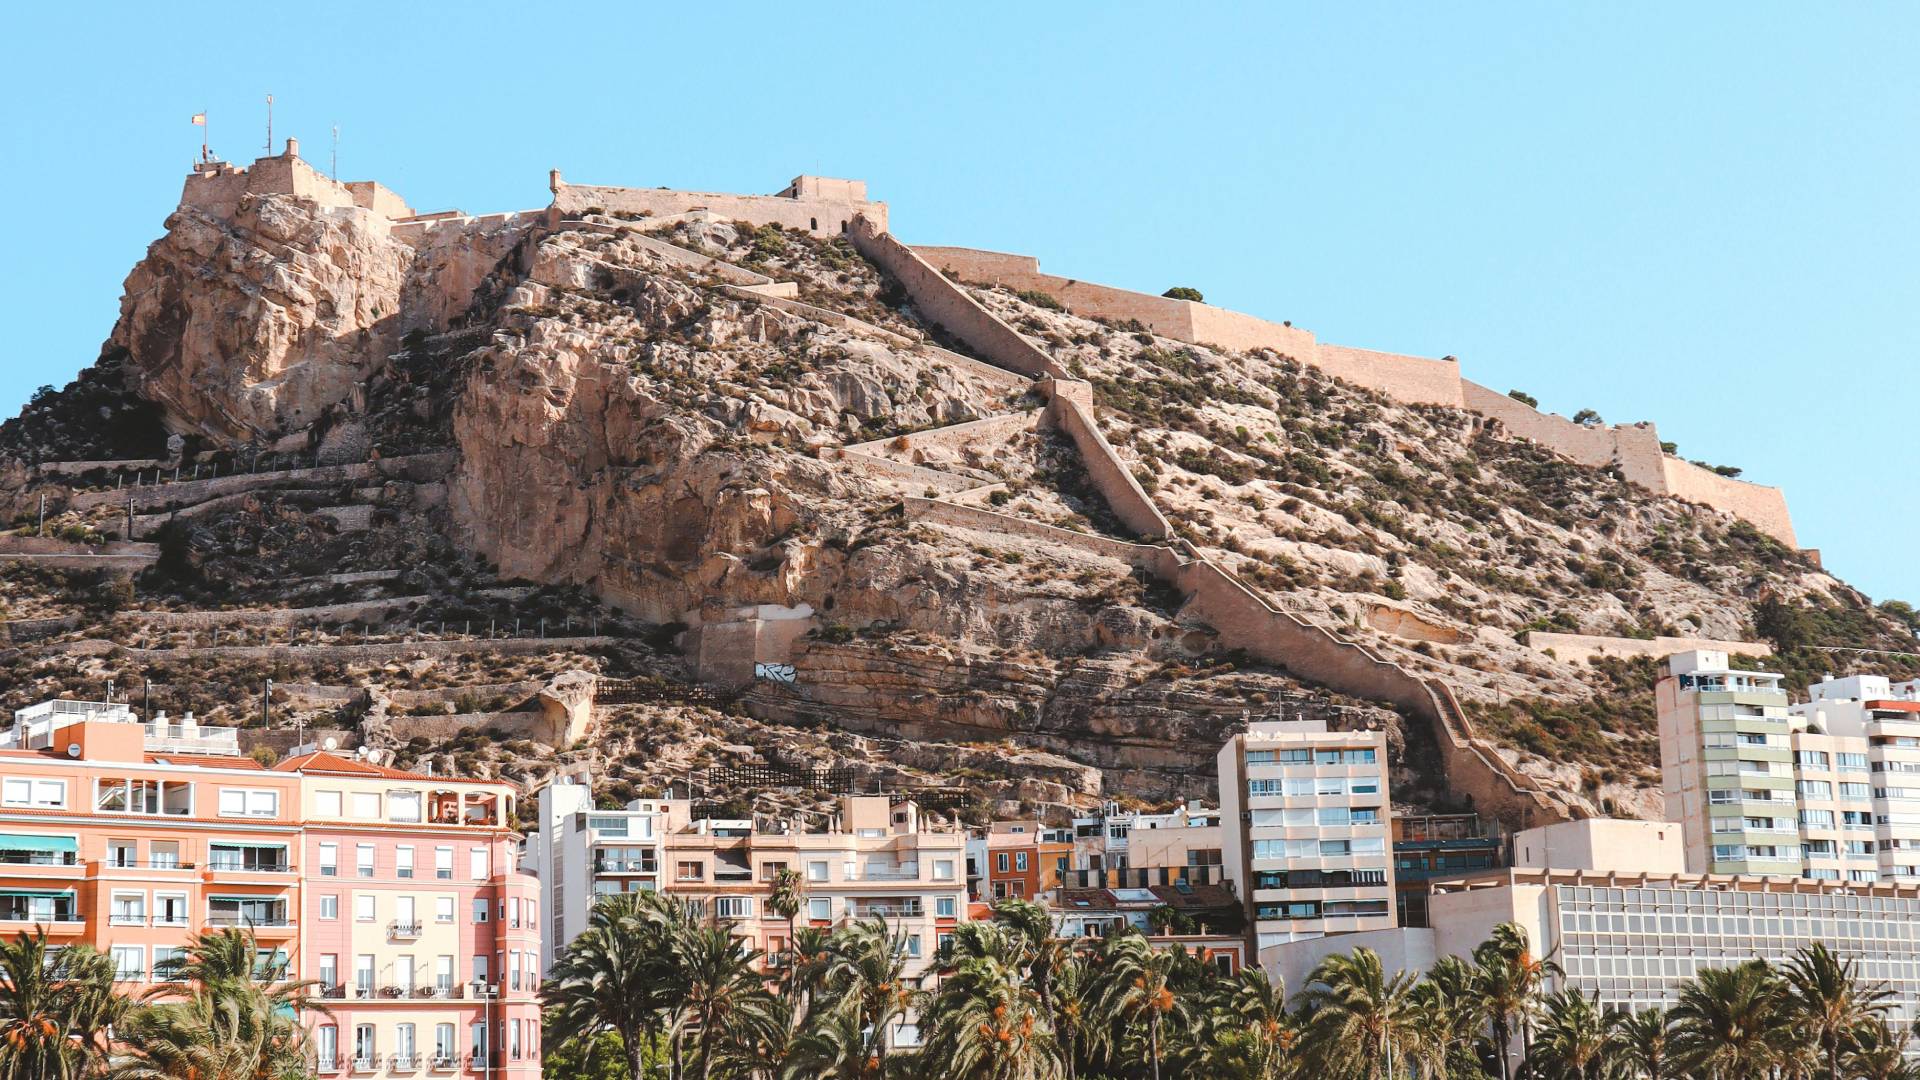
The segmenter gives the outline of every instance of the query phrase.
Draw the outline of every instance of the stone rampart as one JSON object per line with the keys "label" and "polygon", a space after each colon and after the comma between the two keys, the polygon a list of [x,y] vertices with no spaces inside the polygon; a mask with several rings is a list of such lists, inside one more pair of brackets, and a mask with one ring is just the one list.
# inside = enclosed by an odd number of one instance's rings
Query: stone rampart
{"label": "stone rampart", "polygon": [[849,452],[879,455],[894,452],[911,455],[934,449],[961,452],[974,443],[984,439],[996,439],[1008,434],[1036,430],[1042,419],[1045,410],[1036,409],[1023,412],[970,421],[854,445],[844,448]]}
{"label": "stone rampart", "polygon": [[981,508],[955,504],[949,501],[908,496],[902,503],[909,518],[966,529],[1021,536],[1081,550],[1095,555],[1122,560],[1138,568],[1158,573],[1173,565],[1173,555],[1165,546],[1137,544],[1058,527]]}
{"label": "stone rampart", "polygon": [[838,460],[869,476],[899,485],[915,493],[927,490],[941,493],[954,494],[988,484],[992,481],[949,472],[938,471],[899,461],[880,455],[845,449],[833,453]]}
{"label": "stone rampart", "polygon": [[1681,637],[1658,637],[1650,639],[1551,633],[1532,631],[1526,636],[1529,647],[1542,652],[1551,651],[1558,660],[1574,663],[1586,663],[1595,658],[1633,659],[1643,657],[1662,658],[1678,653],[1699,650],[1720,651],[1735,655],[1764,656],[1772,653],[1772,646],[1763,643]]}
{"label": "stone rampart", "polygon": [[1067,380],[1053,380],[1046,386],[1050,400],[1046,411],[1048,422],[1069,436],[1076,446],[1090,481],[1117,517],[1138,536],[1151,540],[1164,541],[1173,538],[1174,530],[1099,430],[1091,408],[1070,394],[1054,392],[1054,386]]}
{"label": "stone rampart", "polygon": [[1375,391],[1395,400],[1413,404],[1429,404],[1457,408],[1465,407],[1459,365],[1455,362],[1321,343],[1314,352],[1298,358],[1313,364],[1329,374],[1355,385]]}
{"label": "stone rampart", "polygon": [[464,731],[475,730],[495,730],[508,737],[521,737],[552,745],[559,745],[564,732],[557,732],[552,718],[541,712],[480,712],[439,716],[401,716],[388,718],[390,733],[404,743],[423,738],[435,742],[449,739]]}
{"label": "stone rampart", "polygon": [[773,195],[745,195],[566,183],[556,169],[551,173],[552,209],[556,218],[600,210],[610,213],[639,214],[656,217],[702,210],[730,219],[757,225],[774,224],[828,238],[848,232],[854,219],[863,215],[885,229],[887,224],[887,204],[867,200],[864,181],[799,176],[783,192]]}
{"label": "stone rampart", "polygon": [[1744,520],[1791,549],[1797,549],[1798,545],[1784,494],[1780,488],[1760,485],[1722,476],[1681,459],[1668,457],[1663,460],[1667,494],[1680,499],[1701,503]]}
{"label": "stone rampart", "polygon": [[231,218],[247,195],[283,194],[310,200],[323,207],[341,208],[360,207],[385,220],[412,217],[413,212],[398,195],[373,180],[339,184],[298,157],[298,141],[289,137],[283,154],[259,158],[250,167],[218,162],[198,167],[186,177],[180,202],[218,218]]}
{"label": "stone rampart", "polygon": [[[1561,416],[1541,412],[1505,394],[1467,381],[1463,388],[1467,409],[1498,422],[1504,436],[1529,440],[1583,465],[1599,468],[1620,464],[1619,441],[1614,427],[1577,424]],[[1664,485],[1656,479],[1654,484],[1642,484],[1655,493],[1662,493]],[[1654,436],[1657,451],[1657,432]]]}
{"label": "stone rampart", "polygon": [[944,277],[914,251],[884,232],[884,223],[863,217],[855,219],[848,235],[858,250],[902,285],[918,311],[995,364],[1031,377],[1070,377],[1053,359],[985,308],[967,292]]}

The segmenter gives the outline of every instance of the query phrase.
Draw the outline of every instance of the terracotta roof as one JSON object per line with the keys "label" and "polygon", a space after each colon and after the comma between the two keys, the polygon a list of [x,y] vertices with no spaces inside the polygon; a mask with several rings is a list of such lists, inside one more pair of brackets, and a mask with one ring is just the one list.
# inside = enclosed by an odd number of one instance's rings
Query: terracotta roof
{"label": "terracotta roof", "polygon": [[439,782],[492,784],[511,786],[506,780],[469,779],[449,776],[435,776],[388,767],[326,751],[314,751],[281,761],[273,767],[273,771],[329,775],[361,776],[432,783]]}
{"label": "terracotta roof", "polygon": [[181,753],[162,751],[146,753],[147,763],[157,763],[214,768],[265,771],[263,766],[253,758],[242,755],[220,755]]}
{"label": "terracotta roof", "polygon": [[1116,897],[1106,889],[1067,889],[1062,891],[1062,901],[1059,907],[1061,911],[1117,910],[1118,904]]}
{"label": "terracotta roof", "polygon": [[1220,885],[1203,885],[1193,885],[1185,892],[1174,886],[1150,886],[1154,895],[1164,902],[1180,910],[1238,906],[1238,899],[1232,891]]}
{"label": "terracotta roof", "polygon": [[1920,713],[1920,702],[1900,700],[1870,700],[1865,703],[1866,707],[1871,710],[1903,711],[1905,712]]}

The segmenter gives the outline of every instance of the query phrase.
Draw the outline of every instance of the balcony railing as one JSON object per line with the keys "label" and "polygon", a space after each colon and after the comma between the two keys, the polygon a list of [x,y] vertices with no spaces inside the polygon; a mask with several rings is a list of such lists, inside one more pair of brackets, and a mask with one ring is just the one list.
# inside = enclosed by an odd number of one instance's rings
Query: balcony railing
{"label": "balcony railing", "polygon": [[30,911],[17,909],[0,909],[0,922],[18,922],[53,925],[80,925],[86,923],[86,918],[80,914],[69,912],[41,913],[37,914]]}
{"label": "balcony railing", "polygon": [[170,870],[192,870],[196,868],[196,864],[172,858],[166,858],[141,860],[134,858],[110,857],[97,864],[104,869],[147,869]]}
{"label": "balcony railing", "polygon": [[316,1071],[324,1073],[338,1072],[340,1066],[340,1059],[336,1056],[321,1056],[316,1059]]}
{"label": "balcony railing", "polygon": [[919,881],[922,875],[918,866],[869,868],[856,867],[853,872],[848,874],[846,881]]}
{"label": "balcony railing", "polygon": [[460,1059],[458,1055],[450,1054],[435,1054],[430,1061],[429,1068],[438,1071],[452,1070],[458,1068]]}
{"label": "balcony railing", "polygon": [[397,938],[418,938],[422,931],[421,924],[417,921],[402,922],[396,921],[389,924],[389,936]]}
{"label": "balcony railing", "polygon": [[658,873],[658,863],[641,860],[602,859],[594,861],[593,870],[594,874]]}
{"label": "balcony railing", "polygon": [[212,912],[207,916],[206,925],[220,927],[278,928],[291,928],[294,924],[286,914],[263,916],[251,916],[238,913],[224,912]]}
{"label": "balcony railing", "polygon": [[291,873],[290,863],[283,861],[272,862],[252,861],[243,861],[239,862],[216,860],[208,864],[208,869],[218,872],[259,873]]}
{"label": "balcony railing", "polygon": [[853,909],[853,913],[856,918],[893,918],[897,917],[912,918],[922,917],[925,913],[921,904],[856,904]]}
{"label": "balcony railing", "polygon": [[372,1072],[377,1070],[380,1065],[378,1057],[356,1057],[352,1060],[351,1069],[355,1072]]}
{"label": "balcony railing", "polygon": [[395,1053],[390,1060],[390,1067],[397,1070],[415,1070],[421,1065],[421,1058],[417,1055]]}

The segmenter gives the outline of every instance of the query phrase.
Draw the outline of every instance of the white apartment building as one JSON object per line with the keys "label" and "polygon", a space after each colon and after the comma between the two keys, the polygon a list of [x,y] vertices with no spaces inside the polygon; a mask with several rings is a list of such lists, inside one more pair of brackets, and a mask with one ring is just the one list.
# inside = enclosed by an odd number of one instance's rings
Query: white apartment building
{"label": "white apartment building", "polygon": [[1810,701],[1791,707],[1807,876],[1827,879],[1920,881],[1920,679],[1896,685],[1884,676],[1860,675],[1839,679],[1829,678],[1808,688]]}
{"label": "white apartment building", "polygon": [[539,831],[527,837],[522,867],[538,876],[544,906],[549,922],[542,940],[542,970],[550,969],[560,949],[586,928],[593,903],[599,895],[631,891],[658,891],[661,887],[661,844],[669,826],[666,800],[634,800],[623,810],[596,809],[590,785],[561,777],[539,791]]}
{"label": "white apartment building", "polygon": [[1809,688],[1810,701],[1793,706],[1777,674],[1729,670],[1724,652],[1696,651],[1674,655],[1656,689],[1668,818],[1684,828],[1688,870],[1693,873],[1790,875],[1829,881],[1869,883],[1885,879],[1920,880],[1920,681],[1896,685],[1880,675],[1830,679]]}
{"label": "white apartment building", "polygon": [[1688,871],[1696,873],[1798,876],[1804,869],[1789,701],[1778,673],[1731,670],[1725,652],[1698,650],[1672,655],[1655,688],[1667,819],[1681,824]]}
{"label": "white apartment building", "polygon": [[1395,925],[1385,733],[1377,731],[1329,729],[1324,721],[1257,722],[1225,744],[1218,756],[1223,865],[1228,880],[1239,883],[1262,963],[1268,950],[1289,942],[1331,934],[1385,929]]}

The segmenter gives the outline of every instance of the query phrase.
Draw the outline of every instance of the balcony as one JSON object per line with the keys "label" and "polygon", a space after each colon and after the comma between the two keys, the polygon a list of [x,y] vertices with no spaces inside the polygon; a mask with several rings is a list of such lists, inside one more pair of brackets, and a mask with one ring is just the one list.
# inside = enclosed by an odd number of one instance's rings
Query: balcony
{"label": "balcony", "polygon": [[329,1073],[338,1072],[341,1064],[340,1059],[335,1055],[316,1057],[316,1071],[320,1073]]}
{"label": "balcony", "polygon": [[380,1060],[376,1057],[355,1057],[351,1062],[350,1068],[353,1073],[370,1073],[380,1070]]}
{"label": "balcony", "polygon": [[396,921],[389,924],[388,931],[389,938],[403,938],[407,939],[418,938],[422,932],[421,924],[417,921],[402,922]]}
{"label": "balcony", "polygon": [[208,864],[207,869],[210,873],[267,874],[288,874],[294,872],[289,863],[285,861],[272,862],[262,861],[248,861],[244,862],[217,860]]}
{"label": "balcony", "polygon": [[593,873],[597,875],[642,874],[658,874],[658,864],[654,861],[626,859],[596,859],[593,865]]}
{"label": "balcony", "polygon": [[846,881],[901,881],[916,882],[921,880],[920,868],[916,865],[892,867],[874,867],[856,868],[847,874]]}
{"label": "balcony", "polygon": [[284,914],[264,915],[250,915],[238,913],[217,911],[209,913],[206,922],[207,926],[216,928],[239,927],[272,933],[291,931],[296,924]]}
{"label": "balcony", "polygon": [[919,918],[925,916],[923,905],[917,902],[901,903],[878,903],[855,901],[853,905],[853,916],[858,919],[879,918]]}
{"label": "balcony", "polygon": [[415,1071],[421,1066],[421,1059],[418,1055],[395,1053],[390,1060],[390,1069],[397,1071]]}
{"label": "balcony", "polygon": [[330,999],[337,1000],[347,998],[347,987],[343,985],[335,985],[322,983],[315,987],[315,996],[322,999]]}
{"label": "balcony", "polygon": [[459,1067],[460,1059],[458,1055],[436,1053],[429,1062],[429,1068],[433,1071],[452,1071]]}
{"label": "balcony", "polygon": [[13,866],[77,866],[78,862],[76,853],[63,851],[53,852],[5,850],[0,852],[0,867]]}
{"label": "balcony", "polygon": [[426,999],[439,998],[447,998],[455,999],[463,997],[463,989],[457,985],[435,985],[429,984],[415,987],[412,992],[413,997]]}

